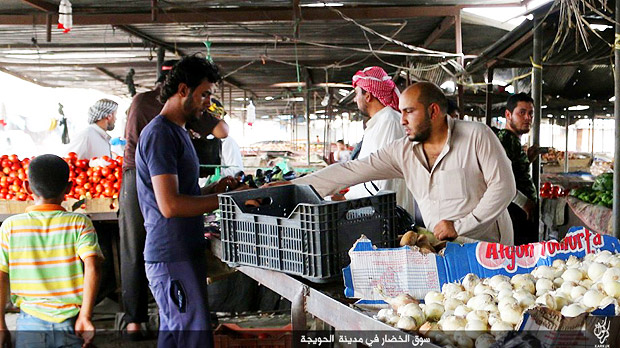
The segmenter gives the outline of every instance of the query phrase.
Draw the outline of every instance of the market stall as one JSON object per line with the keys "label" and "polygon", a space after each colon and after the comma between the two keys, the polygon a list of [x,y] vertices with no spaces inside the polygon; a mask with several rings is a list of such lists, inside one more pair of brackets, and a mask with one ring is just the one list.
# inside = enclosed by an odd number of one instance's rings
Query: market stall
{"label": "market stall", "polygon": [[[499,340],[505,345],[515,338],[504,333],[518,331],[531,334],[541,328],[540,319],[550,320],[546,330],[564,325],[561,319],[579,317],[579,327],[587,320],[601,320],[616,313],[615,304],[620,293],[612,288],[620,275],[615,275],[620,241],[583,228],[574,228],[560,240],[517,246],[466,240],[445,243],[435,239],[432,233],[419,229],[405,233],[399,240],[400,248],[393,248],[390,206],[390,195],[342,202],[322,202],[301,186],[282,186],[259,191],[220,194],[222,239],[212,239],[212,250],[222,260],[291,301],[293,329],[308,334],[304,312],[310,313],[337,330],[350,330],[365,334],[389,332],[394,328],[431,340],[428,344],[470,346]],[[575,329],[571,339],[592,340],[587,330]],[[592,302],[582,295],[599,282]],[[603,268],[595,272],[588,269],[595,259]],[[610,286],[602,282],[601,277],[609,269]],[[571,274],[576,266],[585,268],[575,275]],[[569,285],[580,288],[573,295]],[[316,231],[313,226],[331,226]],[[260,204],[268,196],[269,204]],[[544,341],[558,338],[538,338]]]}
{"label": "market stall", "polygon": [[578,225],[585,226],[598,233],[602,234],[613,235],[612,222],[612,190],[613,186],[611,173],[603,173],[595,178],[589,174],[571,173],[571,174],[543,176],[546,180],[541,188],[541,218],[544,225],[544,240],[562,239],[570,227]]}

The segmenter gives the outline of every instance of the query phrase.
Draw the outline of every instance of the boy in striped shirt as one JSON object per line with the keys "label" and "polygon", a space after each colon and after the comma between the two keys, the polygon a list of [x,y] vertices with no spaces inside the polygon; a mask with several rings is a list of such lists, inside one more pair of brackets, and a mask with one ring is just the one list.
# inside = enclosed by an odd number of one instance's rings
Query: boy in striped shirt
{"label": "boy in striped shirt", "polygon": [[60,204],[73,185],[69,180],[69,167],[63,159],[54,155],[40,155],[29,164],[26,188],[34,194],[35,205],[28,208],[26,213],[13,216],[4,221],[0,229],[0,345],[10,344],[10,337],[4,318],[4,309],[10,282],[11,301],[22,310],[17,322],[16,347],[80,347],[89,345],[94,337],[95,329],[91,321],[93,307],[100,277],[99,265],[103,258],[92,223],[89,218],[81,214],[67,212]]}

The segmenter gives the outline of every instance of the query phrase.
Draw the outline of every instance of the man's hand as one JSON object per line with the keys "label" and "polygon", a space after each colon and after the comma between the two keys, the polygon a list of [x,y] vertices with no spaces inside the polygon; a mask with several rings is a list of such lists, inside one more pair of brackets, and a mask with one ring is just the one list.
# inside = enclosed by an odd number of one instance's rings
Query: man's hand
{"label": "man's hand", "polygon": [[535,215],[534,213],[537,208],[537,204],[533,201],[529,199],[528,199],[525,204],[522,208],[524,211],[526,215],[528,221],[532,221]]}
{"label": "man's hand", "polygon": [[75,331],[76,335],[84,340],[84,342],[82,346],[83,348],[90,347],[95,335],[95,328],[90,319],[79,314],[75,324]]}
{"label": "man's hand", "polygon": [[201,194],[204,195],[214,194],[228,192],[234,190],[242,184],[234,178],[230,176],[227,176],[222,178],[216,182],[209,185],[205,187],[201,188]]}
{"label": "man's hand", "polygon": [[11,336],[10,332],[7,327],[4,323],[0,328],[0,348],[10,348],[12,347]]}
{"label": "man's hand", "polygon": [[237,180],[230,176],[229,176],[222,178],[216,183],[214,188],[213,193],[221,193],[231,191],[237,188],[240,184]]}
{"label": "man's hand", "polygon": [[536,157],[542,153],[543,152],[541,148],[540,147],[536,145],[531,145],[527,150],[527,156],[530,163],[532,163]]}
{"label": "man's hand", "polygon": [[433,232],[435,237],[440,240],[444,240],[457,238],[458,234],[454,228],[454,222],[447,220],[442,220],[435,225]]}

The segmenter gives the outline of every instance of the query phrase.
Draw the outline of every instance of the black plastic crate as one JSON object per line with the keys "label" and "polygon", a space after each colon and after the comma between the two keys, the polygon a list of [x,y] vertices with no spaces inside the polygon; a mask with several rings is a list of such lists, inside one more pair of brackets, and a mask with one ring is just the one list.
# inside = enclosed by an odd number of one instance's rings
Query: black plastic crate
{"label": "black plastic crate", "polygon": [[[388,247],[396,246],[395,217],[395,192],[383,192],[371,197],[336,202],[324,201],[310,185],[287,185],[261,189],[219,194],[219,202],[221,213],[221,235],[223,260],[229,263],[265,268],[302,276],[316,282],[323,282],[341,274],[342,268],[350,263],[348,252],[356,240],[363,234],[379,246]],[[246,201],[261,199],[261,205],[257,207],[246,205]]]}

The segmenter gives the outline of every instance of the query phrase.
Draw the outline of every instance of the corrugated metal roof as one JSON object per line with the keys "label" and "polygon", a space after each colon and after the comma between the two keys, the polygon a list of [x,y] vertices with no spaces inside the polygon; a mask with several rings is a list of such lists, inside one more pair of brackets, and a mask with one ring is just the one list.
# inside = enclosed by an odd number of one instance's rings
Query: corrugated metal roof
{"label": "corrugated metal roof", "polygon": [[[272,88],[273,83],[297,81],[296,61],[300,67],[300,80],[304,81],[309,72],[314,85],[327,81],[324,67],[328,67],[327,82],[349,82],[355,71],[369,65],[380,65],[393,74],[398,69],[388,64],[404,65],[405,56],[377,55],[357,51],[369,48],[407,53],[405,48],[392,44],[377,36],[368,34],[368,42],[358,26],[335,15],[333,9],[314,9],[302,6],[301,15],[310,13],[314,18],[301,21],[299,27],[299,44],[290,42],[294,35],[293,11],[289,0],[217,1],[197,1],[193,0],[157,1],[159,22],[150,23],[151,0],[73,0],[74,26],[68,34],[63,34],[53,26],[51,42],[46,42],[46,28],[39,16],[47,14],[21,0],[2,0],[0,4],[0,69],[44,85],[94,88],[118,95],[129,93],[123,81],[131,68],[135,71],[134,81],[139,91],[151,88],[155,82],[156,54],[157,43],[164,43],[168,48],[185,54],[206,53],[205,41],[211,42],[210,55],[222,69],[224,75],[234,72],[229,78],[234,87],[231,94],[234,104],[245,94],[254,97],[258,115],[284,111],[291,102],[275,100],[266,102],[265,97],[288,95],[305,95],[294,88]],[[488,0],[433,1],[413,0],[381,1],[343,1],[337,9],[357,11],[357,22],[378,32],[412,45],[421,45],[445,18],[434,14],[449,14],[453,5],[489,4]],[[504,34],[504,30],[463,23],[463,45],[465,54],[477,54]],[[454,29],[450,28],[427,48],[454,53]],[[188,18],[187,13],[203,13],[205,22],[182,22],[174,18]],[[424,75],[440,84],[446,75],[439,70],[434,73],[428,72]],[[131,24],[132,35],[122,23],[132,19],[128,14],[140,15],[138,24]],[[272,15],[280,19],[255,21],[251,18],[253,11],[268,19]],[[418,13],[422,17],[400,18],[398,13]],[[516,4],[516,0],[493,0],[494,4]],[[98,22],[109,20],[109,24],[80,24],[80,20]],[[432,6],[421,12],[415,12],[416,6]],[[213,13],[224,17],[228,22],[218,22]],[[315,4],[319,1],[302,0],[301,5]],[[316,90],[322,97],[324,88],[316,86]],[[166,52],[166,60],[175,57],[171,52]],[[226,86],[224,96],[228,100],[229,90]],[[56,7],[59,1],[46,0]],[[32,24],[23,15],[32,15]],[[281,20],[282,15],[290,16],[290,20]],[[229,20],[240,15],[239,22]],[[319,20],[323,14],[330,20]],[[115,20],[123,15],[122,21]]]}
{"label": "corrugated metal roof", "polygon": [[[590,48],[586,50],[582,42],[575,33],[573,28],[562,45],[558,45],[554,51],[549,50],[559,29],[559,12],[549,12],[552,4],[536,10],[534,16],[546,16],[542,34],[543,44],[543,55],[548,56],[543,65],[543,103],[549,103],[551,108],[562,111],[569,106],[578,102],[592,105],[591,111],[602,112],[604,107],[608,109],[612,105],[608,100],[614,93],[614,84],[612,66],[613,52],[610,45],[614,42],[614,30],[610,23],[608,29],[589,34]],[[483,74],[488,66],[494,66],[494,78],[507,81],[514,77],[531,71],[530,57],[533,53],[533,21],[525,21],[517,28],[500,39],[482,53],[480,57],[469,64],[467,69],[479,82],[483,81]],[[532,80],[528,77],[518,81],[517,90],[530,92]],[[604,23],[604,19],[593,13],[586,13],[587,20],[593,23]],[[611,0],[607,2],[608,8],[613,9],[615,2]],[[510,53],[502,54],[510,49]],[[516,41],[521,43],[515,46]]]}

